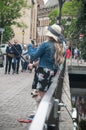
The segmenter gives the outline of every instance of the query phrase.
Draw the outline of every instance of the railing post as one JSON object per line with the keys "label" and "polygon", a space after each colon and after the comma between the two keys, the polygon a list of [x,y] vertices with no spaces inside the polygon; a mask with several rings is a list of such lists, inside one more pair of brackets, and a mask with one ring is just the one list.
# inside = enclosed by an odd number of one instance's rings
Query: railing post
{"label": "railing post", "polygon": [[58,116],[58,108],[59,100],[58,99],[54,99],[54,118],[56,119]]}

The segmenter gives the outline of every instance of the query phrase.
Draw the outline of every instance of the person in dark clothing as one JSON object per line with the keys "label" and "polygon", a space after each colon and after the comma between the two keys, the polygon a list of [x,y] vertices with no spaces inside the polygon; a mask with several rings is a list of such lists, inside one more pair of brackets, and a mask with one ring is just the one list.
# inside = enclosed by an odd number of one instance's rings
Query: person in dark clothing
{"label": "person in dark clothing", "polygon": [[22,52],[22,48],[20,44],[19,45],[17,40],[14,40],[14,43],[12,47],[13,52],[14,56],[14,59],[13,57],[12,61],[13,75],[14,73],[18,74],[19,72],[19,66]]}
{"label": "person in dark clothing", "polygon": [[8,74],[6,73],[10,74],[11,67],[12,63],[12,59],[14,55],[13,56],[12,46],[9,41],[8,44],[8,45],[6,49],[6,63],[5,70],[5,74]]}

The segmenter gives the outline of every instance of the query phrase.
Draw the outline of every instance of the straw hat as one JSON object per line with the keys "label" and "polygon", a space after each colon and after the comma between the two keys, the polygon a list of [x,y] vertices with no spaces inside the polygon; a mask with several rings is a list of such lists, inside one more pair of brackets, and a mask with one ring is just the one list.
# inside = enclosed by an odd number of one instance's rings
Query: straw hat
{"label": "straw hat", "polygon": [[52,24],[54,25],[48,27],[47,30],[46,36],[52,37],[55,41],[58,41],[60,36],[61,36],[61,32],[62,30],[60,26],[56,24]]}

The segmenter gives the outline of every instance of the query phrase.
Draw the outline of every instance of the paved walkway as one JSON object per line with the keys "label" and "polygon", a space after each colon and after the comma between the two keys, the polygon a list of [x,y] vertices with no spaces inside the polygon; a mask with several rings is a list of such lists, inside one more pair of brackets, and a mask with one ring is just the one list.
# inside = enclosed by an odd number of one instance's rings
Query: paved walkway
{"label": "paved walkway", "polygon": [[4,68],[0,68],[0,130],[28,130],[28,128],[29,124],[20,123],[16,120],[19,118],[25,118],[33,111],[34,105],[34,101],[31,97],[30,92],[31,94],[31,86],[33,78],[33,76],[34,70],[33,73],[29,73],[27,69],[27,72],[22,72],[24,73],[20,72],[19,74],[11,75],[13,74],[7,75],[9,74],[5,75],[4,72]]}

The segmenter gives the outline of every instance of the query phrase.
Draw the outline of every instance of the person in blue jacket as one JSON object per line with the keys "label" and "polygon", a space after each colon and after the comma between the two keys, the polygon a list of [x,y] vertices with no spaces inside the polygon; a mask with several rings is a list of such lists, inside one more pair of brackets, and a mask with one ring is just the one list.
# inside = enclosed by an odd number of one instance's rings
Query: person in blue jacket
{"label": "person in blue jacket", "polygon": [[[34,67],[35,71],[37,66],[36,64],[38,64],[38,58],[34,60],[33,59],[33,58],[30,54],[30,63],[34,65],[30,68],[29,67],[30,74],[32,71]],[[35,53],[37,49],[38,46],[35,44],[34,40],[31,40],[32,47],[32,51]]]}
{"label": "person in blue jacket", "polygon": [[6,43],[8,44],[6,48],[6,61],[5,70],[5,74],[8,74],[6,73],[10,74],[12,62],[12,59],[14,55],[13,56],[12,46],[10,42]]}
{"label": "person in blue jacket", "polygon": [[[58,66],[63,63],[64,59],[63,54],[63,50],[62,45],[60,41],[60,36],[62,36],[61,30],[62,31],[60,26],[56,24],[52,24],[54,25],[48,27],[46,35],[47,37],[47,41],[45,41],[39,45],[36,51],[33,51],[33,49],[32,44],[29,44],[28,48],[28,52],[31,57],[32,57],[33,61],[38,58],[39,58],[39,61],[37,69],[36,69],[32,85],[32,89],[36,91],[34,92],[36,93],[32,92],[33,97],[35,95],[37,99],[38,96],[37,104],[39,104],[42,98],[46,92],[49,88],[53,80],[54,75],[55,77],[56,70],[58,70]],[[31,65],[33,64],[29,64],[29,67],[33,66]]]}

